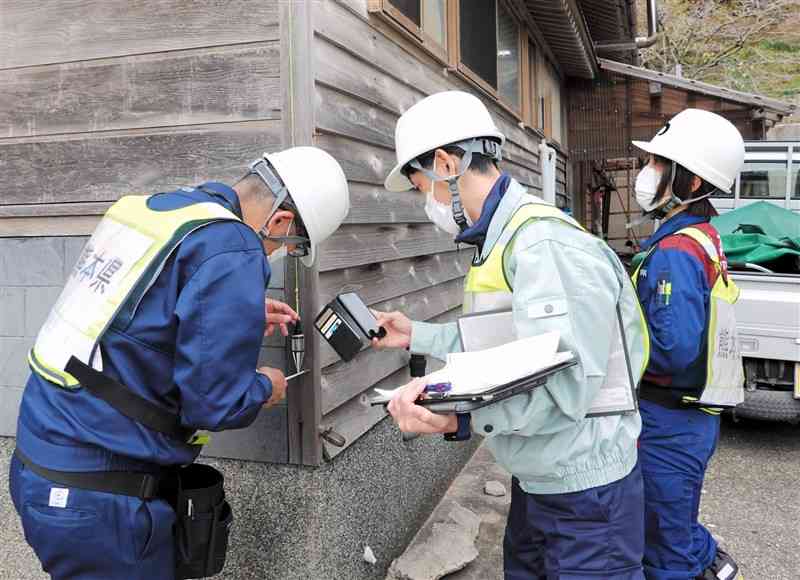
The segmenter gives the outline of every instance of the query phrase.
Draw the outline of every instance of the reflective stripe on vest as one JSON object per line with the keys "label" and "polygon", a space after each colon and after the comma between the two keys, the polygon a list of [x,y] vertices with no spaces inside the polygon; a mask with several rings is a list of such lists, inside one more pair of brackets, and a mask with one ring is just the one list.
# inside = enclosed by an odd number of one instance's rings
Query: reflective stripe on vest
{"label": "reflective stripe on vest", "polygon": [[188,234],[215,221],[241,221],[232,213],[217,203],[203,202],[168,211],[154,211],[147,207],[148,196],[127,196],[115,203],[105,215],[84,248],[61,294],[40,331],[28,357],[32,369],[42,377],[63,387],[76,388],[79,382],[64,369],[71,355],[102,372],[102,361],[98,346],[100,339],[123,307],[132,315],[145,293],[153,284],[170,256]]}
{"label": "reflective stripe on vest", "polygon": [[[586,231],[578,222],[551,205],[531,203],[520,206],[505,226],[495,245],[490,249],[489,254],[482,259],[478,255],[467,275],[465,282],[464,313],[468,314],[493,310],[507,310],[512,308],[513,294],[513,284],[507,270],[508,259],[511,255],[516,237],[524,228],[535,220],[546,219],[554,219],[583,231]],[[635,330],[641,332],[644,343],[644,359],[636,376],[632,378],[633,370],[628,368],[629,354],[625,352],[619,325],[615,325],[616,330],[606,380],[600,389],[614,398],[614,389],[624,389],[629,392],[631,380],[635,381],[642,376],[648,364],[650,343],[647,324],[638,300],[634,295],[631,302],[638,314],[634,329],[626,325],[626,336]],[[604,413],[594,406],[586,416],[598,416]]]}
{"label": "reflective stripe on vest", "polygon": [[[699,397],[683,396],[684,402],[700,406],[715,407],[734,407],[744,401],[744,373],[738,337],[734,307],[739,297],[740,291],[728,274],[726,259],[720,253],[716,243],[702,230],[695,227],[687,227],[673,234],[687,236],[700,245],[714,266],[717,275],[710,293],[708,318],[706,324],[706,380]],[[655,244],[650,250],[635,271],[633,275],[634,286],[638,289],[638,274],[648,258],[657,249]]]}

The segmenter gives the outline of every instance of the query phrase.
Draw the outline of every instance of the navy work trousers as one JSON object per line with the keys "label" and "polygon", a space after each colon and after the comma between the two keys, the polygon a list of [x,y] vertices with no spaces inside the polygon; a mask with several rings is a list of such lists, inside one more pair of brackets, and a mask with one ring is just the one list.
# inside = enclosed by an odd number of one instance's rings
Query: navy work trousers
{"label": "navy work trousers", "polygon": [[175,574],[172,528],[175,518],[174,510],[162,500],[143,501],[133,497],[69,488],[50,482],[29,470],[14,455],[11,462],[9,478],[10,493],[15,507],[21,519],[26,541],[32,546],[44,569],[55,580],[174,580]]}
{"label": "navy work trousers", "polygon": [[638,464],[628,476],[610,484],[574,493],[544,495],[524,493],[515,477],[512,482],[512,497],[504,543],[504,562],[505,580],[643,580],[642,559],[644,543],[643,488],[640,468]]}
{"label": "navy work trousers", "polygon": [[639,456],[644,479],[646,540],[644,567],[647,580],[693,580],[713,563],[717,549],[716,542],[708,530],[697,521],[705,471],[717,445],[721,419],[694,408],[670,409],[643,399],[639,405],[643,424],[640,440]]}

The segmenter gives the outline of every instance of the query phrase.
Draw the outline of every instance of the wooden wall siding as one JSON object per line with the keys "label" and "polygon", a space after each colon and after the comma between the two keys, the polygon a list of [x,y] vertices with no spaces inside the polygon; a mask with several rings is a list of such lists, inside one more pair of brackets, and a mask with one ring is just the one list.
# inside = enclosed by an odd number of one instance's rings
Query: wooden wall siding
{"label": "wooden wall siding", "polygon": [[[346,438],[346,446],[339,448],[325,444],[329,457],[334,458],[352,444],[378,422],[387,416],[385,409],[381,406],[371,407],[368,403],[369,393],[363,393],[352,398],[325,416],[322,423],[323,429],[330,427]],[[372,386],[376,388],[391,389],[407,383],[410,379],[408,365],[404,364],[401,368]],[[443,323],[455,321],[461,313],[461,308],[459,307],[429,320],[429,322]],[[437,370],[443,366],[442,362],[429,357],[427,367],[428,373]]]}
{"label": "wooden wall siding", "polygon": [[127,193],[148,193],[177,185],[194,184],[206,179],[231,180],[242,175],[248,160],[257,157],[265,150],[280,148],[282,124],[279,120],[254,122],[94,133],[65,136],[0,139],[0,182],[3,186],[0,204],[37,204],[67,202],[112,201]]}
{"label": "wooden wall siding", "polygon": [[[381,185],[395,163],[394,132],[396,121],[404,111],[429,94],[452,89],[476,91],[367,13],[367,0],[329,1],[313,2],[314,103],[315,143],[329,151],[342,165],[351,186],[352,209],[345,225],[324,244],[320,252],[318,294],[320,304],[325,304],[340,292],[357,291],[371,307],[386,310],[400,310],[417,320],[450,321],[458,316],[463,295],[463,278],[472,259],[472,248],[457,252],[452,238],[431,225],[424,213],[424,196],[415,192],[389,193]],[[365,350],[349,363],[342,362],[325,343],[320,346],[322,423],[345,436],[350,444],[386,415],[382,409],[365,406],[365,396],[375,386],[396,387],[408,380],[407,353]],[[485,99],[499,127],[507,137],[502,167],[538,194],[541,188],[537,134],[522,127],[505,111]],[[563,158],[558,171],[558,189],[563,195],[566,187],[566,165]],[[333,457],[342,450],[327,445],[328,453]]]}
{"label": "wooden wall siding", "polygon": [[12,137],[156,127],[271,119],[280,118],[280,58],[278,41],[245,45],[171,52],[72,63],[0,70],[0,137]]}
{"label": "wooden wall siding", "polygon": [[88,0],[27,2],[0,1],[0,175],[0,236],[72,235],[89,234],[97,218],[110,203],[127,193],[146,193],[211,179],[232,180],[240,176],[248,160],[282,145],[281,52],[277,2],[215,0],[200,4],[186,0],[150,0],[141,2]]}
{"label": "wooden wall siding", "polygon": [[21,2],[13,0],[0,0],[0,68],[18,67],[192,48],[279,39],[278,2],[255,0],[213,0],[200,3],[189,0],[149,0],[133,2],[126,0],[75,0],[68,2],[56,0],[38,0],[34,2]]}

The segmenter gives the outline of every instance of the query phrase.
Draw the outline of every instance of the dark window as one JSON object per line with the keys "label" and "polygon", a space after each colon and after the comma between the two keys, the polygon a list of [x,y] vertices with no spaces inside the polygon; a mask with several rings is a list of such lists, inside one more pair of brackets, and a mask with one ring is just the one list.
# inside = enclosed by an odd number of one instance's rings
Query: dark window
{"label": "dark window", "polygon": [[498,18],[497,25],[498,29],[497,62],[499,94],[516,109],[520,109],[520,75],[521,71],[519,49],[519,26],[514,18],[502,4],[498,4],[497,8]]}
{"label": "dark window", "polygon": [[740,198],[753,198],[784,199],[786,192],[786,179],[787,163],[783,161],[772,162],[768,161],[749,161],[745,163],[740,176]]}
{"label": "dark window", "polygon": [[460,41],[461,61],[473,72],[495,89],[498,87],[497,78],[497,19],[495,2],[488,0],[460,2]]}
{"label": "dark window", "polygon": [[391,5],[393,6],[416,25],[419,27],[421,23],[421,9],[420,11],[421,0],[389,0]]}

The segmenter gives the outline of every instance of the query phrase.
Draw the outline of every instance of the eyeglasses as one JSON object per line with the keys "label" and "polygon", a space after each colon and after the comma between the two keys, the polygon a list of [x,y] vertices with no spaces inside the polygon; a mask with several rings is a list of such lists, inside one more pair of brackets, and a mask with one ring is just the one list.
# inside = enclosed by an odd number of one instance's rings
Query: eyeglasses
{"label": "eyeglasses", "polygon": [[288,245],[294,246],[294,249],[288,251],[288,256],[299,257],[307,256],[309,252],[310,239],[295,204],[291,198],[288,190],[278,173],[272,165],[265,157],[252,163],[249,168],[249,174],[257,174],[273,193],[275,199],[266,222],[280,209],[290,211],[294,214],[295,235],[291,235],[275,237],[269,235],[265,229],[267,224],[257,233],[262,240],[270,240],[280,241]]}

